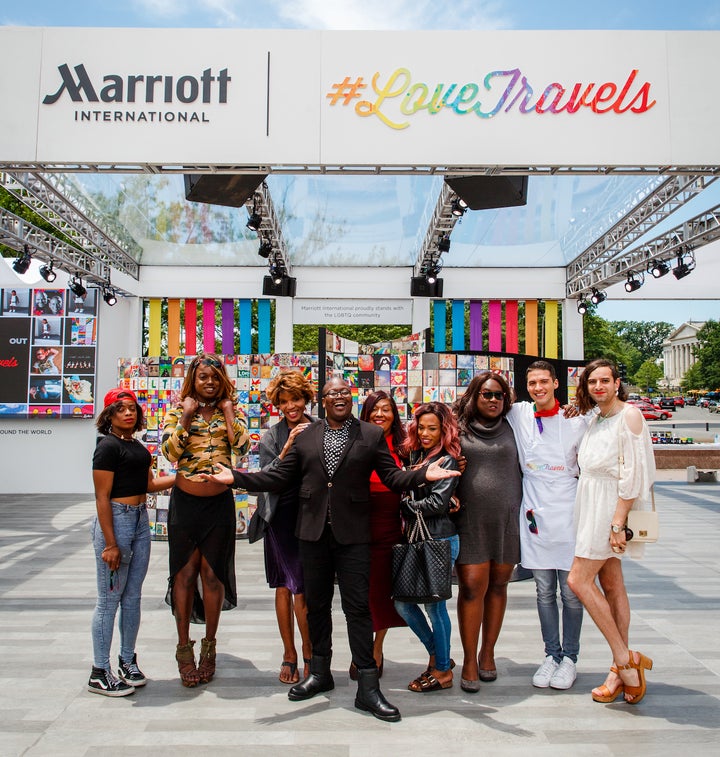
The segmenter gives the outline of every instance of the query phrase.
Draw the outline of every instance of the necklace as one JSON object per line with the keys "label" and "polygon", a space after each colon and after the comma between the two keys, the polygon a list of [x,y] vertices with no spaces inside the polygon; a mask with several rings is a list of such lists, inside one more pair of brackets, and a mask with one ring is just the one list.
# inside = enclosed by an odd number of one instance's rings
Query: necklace
{"label": "necklace", "polygon": [[599,423],[616,415],[618,411],[615,409],[617,404],[614,400],[613,403],[608,411],[604,414],[601,412],[599,413],[597,422]]}
{"label": "necklace", "polygon": [[198,405],[202,408],[209,407],[213,407],[215,406],[217,401],[211,401],[205,402],[198,400]]}
{"label": "necklace", "polygon": [[111,429],[110,432],[111,434],[124,441],[135,441],[135,438],[131,435],[130,437],[126,437],[122,434],[117,433]]}

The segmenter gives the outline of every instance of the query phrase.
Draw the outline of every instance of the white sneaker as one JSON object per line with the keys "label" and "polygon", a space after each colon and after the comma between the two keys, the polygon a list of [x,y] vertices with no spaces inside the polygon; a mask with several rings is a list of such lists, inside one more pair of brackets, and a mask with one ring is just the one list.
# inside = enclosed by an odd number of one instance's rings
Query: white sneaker
{"label": "white sneaker", "polygon": [[545,660],[535,673],[532,679],[533,686],[540,688],[545,688],[549,687],[552,678],[560,666],[560,664],[555,661],[552,655],[548,655]]}
{"label": "white sneaker", "polygon": [[564,657],[550,680],[550,687],[563,690],[571,688],[576,680],[577,675],[575,663],[568,657]]}

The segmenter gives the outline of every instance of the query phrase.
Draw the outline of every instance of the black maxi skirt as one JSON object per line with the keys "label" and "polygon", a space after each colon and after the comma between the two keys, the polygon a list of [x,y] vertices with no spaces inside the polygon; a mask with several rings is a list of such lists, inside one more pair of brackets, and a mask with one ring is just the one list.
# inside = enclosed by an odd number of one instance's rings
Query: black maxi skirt
{"label": "black maxi skirt", "polygon": [[[174,612],[172,593],[175,576],[187,563],[197,548],[209,564],[218,580],[226,587],[222,611],[236,608],[237,598],[235,568],[236,522],[234,497],[230,489],[218,495],[206,497],[195,496],[173,487],[170,499],[168,518],[169,570],[168,588],[165,600]],[[205,618],[201,582],[198,576],[191,618],[192,623],[205,623]]]}

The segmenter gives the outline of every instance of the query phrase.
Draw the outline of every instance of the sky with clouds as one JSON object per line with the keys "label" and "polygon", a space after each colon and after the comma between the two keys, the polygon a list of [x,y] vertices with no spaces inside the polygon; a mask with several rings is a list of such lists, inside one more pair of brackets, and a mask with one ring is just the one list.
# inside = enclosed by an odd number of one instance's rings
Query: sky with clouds
{"label": "sky with clouds", "polygon": [[[0,0],[0,25],[27,26],[216,28],[257,28],[379,30],[442,30],[545,29],[720,30],[720,3],[695,0],[672,2],[665,0],[606,0],[601,3],[587,3],[570,0],[547,2],[539,0],[456,0],[444,4],[433,0],[245,0],[92,0],[33,0],[23,3],[12,0]],[[603,304],[602,316],[611,319],[646,320],[670,320],[677,324],[690,319],[720,318],[720,301],[678,303],[610,301]]]}

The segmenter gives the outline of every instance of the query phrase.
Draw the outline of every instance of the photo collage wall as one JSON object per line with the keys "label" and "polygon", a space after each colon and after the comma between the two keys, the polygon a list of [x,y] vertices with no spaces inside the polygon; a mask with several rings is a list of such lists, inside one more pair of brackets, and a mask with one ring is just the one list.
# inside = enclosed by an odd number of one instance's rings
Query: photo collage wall
{"label": "photo collage wall", "polygon": [[[172,473],[173,465],[163,457],[160,448],[163,419],[167,408],[178,400],[185,376],[185,367],[195,356],[122,358],[118,362],[118,387],[133,389],[144,411],[147,427],[142,438],[153,457],[156,473],[162,475]],[[266,390],[270,380],[282,370],[291,369],[302,371],[317,387],[318,379],[318,359],[316,354],[281,354],[225,355],[223,359],[230,379],[237,390],[239,406],[245,414],[253,448],[257,444],[263,432],[280,420],[280,413],[267,399]],[[166,539],[169,493],[148,494],[148,512],[154,539]],[[248,524],[257,504],[257,497],[244,492],[235,491],[237,537],[246,537]],[[235,466],[253,471],[259,468],[258,456],[252,451],[242,459],[234,461]],[[315,417],[319,411],[314,402],[309,409]]]}
{"label": "photo collage wall", "polygon": [[92,419],[95,413],[96,350],[97,344],[97,290],[90,289],[81,297],[69,290],[47,287],[37,288],[5,288],[0,291],[0,417],[51,418],[67,417]]}

